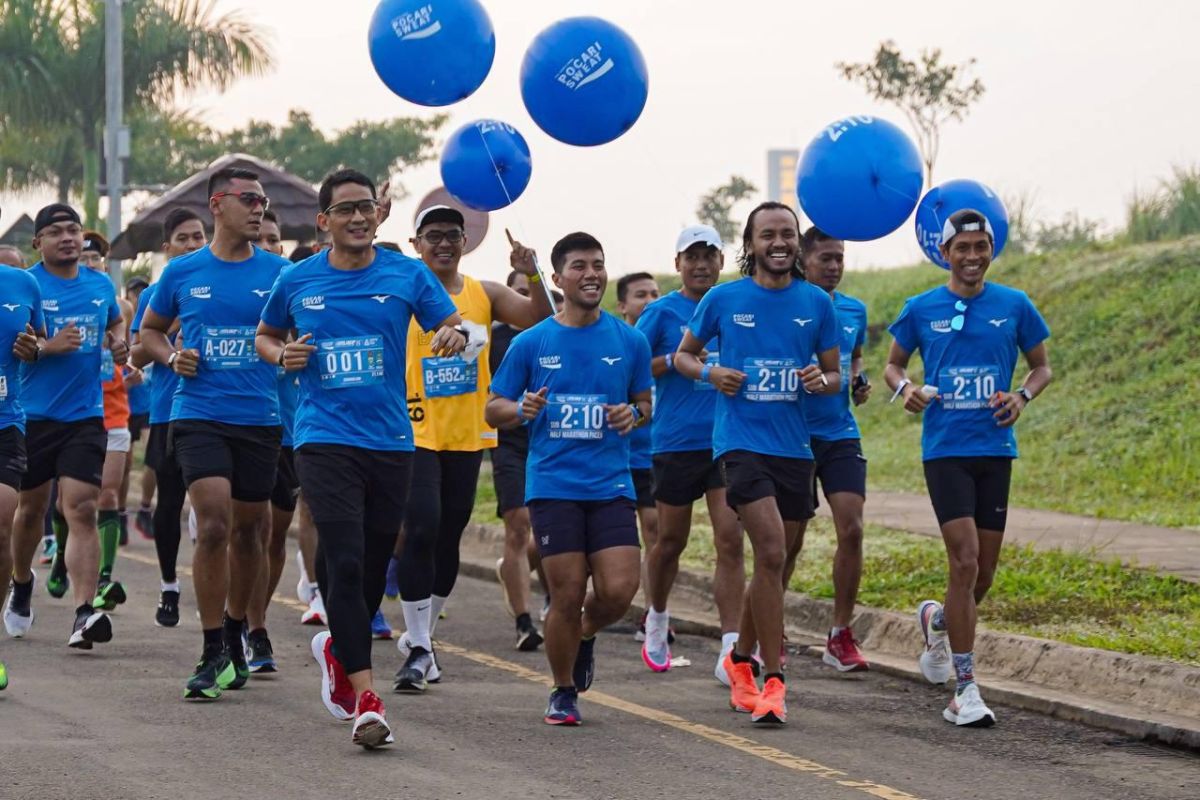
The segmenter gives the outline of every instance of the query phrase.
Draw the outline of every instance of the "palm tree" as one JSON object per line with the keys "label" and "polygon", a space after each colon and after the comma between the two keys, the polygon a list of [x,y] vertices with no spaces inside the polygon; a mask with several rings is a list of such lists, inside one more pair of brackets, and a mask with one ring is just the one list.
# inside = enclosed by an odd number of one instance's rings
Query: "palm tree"
{"label": "palm tree", "polygon": [[[87,224],[96,225],[100,202],[97,191],[102,149],[101,138],[105,111],[104,0],[0,0],[0,157],[0,187],[17,190],[52,186],[64,202],[72,191],[82,191]],[[265,34],[235,13],[214,16],[215,0],[123,0],[125,109],[126,117],[167,109],[184,94],[202,87],[225,89],[240,77],[264,74],[273,64]]]}

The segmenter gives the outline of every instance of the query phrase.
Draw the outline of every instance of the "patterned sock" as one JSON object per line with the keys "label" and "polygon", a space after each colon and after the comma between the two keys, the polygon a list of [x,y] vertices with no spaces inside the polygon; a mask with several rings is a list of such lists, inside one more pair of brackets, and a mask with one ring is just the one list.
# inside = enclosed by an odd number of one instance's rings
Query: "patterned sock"
{"label": "patterned sock", "polygon": [[966,653],[953,653],[952,655],[957,681],[956,694],[960,694],[964,691],[966,687],[975,682],[973,671],[973,652]]}

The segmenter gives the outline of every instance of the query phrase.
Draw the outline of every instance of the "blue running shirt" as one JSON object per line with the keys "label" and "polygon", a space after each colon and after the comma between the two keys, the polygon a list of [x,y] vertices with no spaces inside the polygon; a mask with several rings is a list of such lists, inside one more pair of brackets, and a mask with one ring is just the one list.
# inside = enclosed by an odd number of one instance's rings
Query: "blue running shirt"
{"label": "blue running shirt", "polygon": [[422,329],[431,330],[458,311],[451,298],[431,271],[414,258],[376,247],[374,261],[362,270],[336,270],[329,262],[327,250],[286,269],[273,289],[260,318],[266,325],[282,330],[296,329],[297,337],[312,333],[310,343],[316,346],[305,369],[298,372],[299,388],[293,438],[296,449],[308,444],[336,444],[381,451],[414,451],[415,445],[411,423],[406,412],[406,349],[410,321],[414,316]]}
{"label": "blue running shirt", "polygon": [[281,270],[291,264],[284,259],[254,247],[252,257],[242,262],[221,261],[206,247],[172,260],[163,272],[148,307],[161,317],[181,320],[183,348],[200,352],[200,363],[195,378],[181,378],[170,419],[201,419],[237,425],[272,426],[280,424],[275,376],[277,367],[260,360],[253,341],[265,302]]}
{"label": "blue running shirt", "polygon": [[867,324],[867,308],[863,302],[835,291],[833,300],[838,319],[842,387],[838,395],[804,395],[804,405],[806,418],[812,438],[828,441],[835,441],[862,438],[852,411],[851,388],[851,368],[853,352],[865,345]]}
{"label": "blue running shirt", "polygon": [[[717,392],[710,382],[691,380],[671,369],[656,378],[655,410],[652,428],[653,434],[652,453],[711,451],[713,424]],[[646,306],[636,326],[646,337],[650,345],[652,358],[675,353],[699,303],[691,300],[677,290]],[[713,338],[706,346],[709,364],[719,365],[719,348],[717,340]]]}
{"label": "blue running shirt", "polygon": [[28,324],[36,331],[40,331],[44,326],[40,288],[37,281],[25,271],[8,267],[0,267],[0,356],[0,429],[15,426],[23,432],[25,428],[25,413],[21,401],[21,361],[13,354],[12,348],[18,335],[25,332]]}
{"label": "blue running shirt", "polygon": [[530,442],[526,473],[526,501],[548,499],[586,501],[636,497],[630,473],[629,439],[608,428],[606,406],[629,402],[632,396],[652,388],[649,345],[642,333],[606,312],[598,321],[584,328],[567,327],[551,317],[522,332],[514,340],[492,381],[492,393],[519,402],[524,394],[548,388],[548,404],[529,424]]}
{"label": "blue running shirt", "polygon": [[73,322],[83,333],[83,346],[71,353],[56,355],[43,354],[37,362],[21,365],[22,399],[27,418],[71,422],[103,416],[101,377],[102,350],[108,328],[121,320],[122,316],[109,276],[79,266],[77,278],[69,280],[52,275],[40,262],[27,271],[39,284],[48,338],[52,338]]}
{"label": "blue running shirt", "polygon": [[784,289],[766,289],[747,277],[711,288],[700,303],[688,327],[693,336],[706,342],[717,336],[720,343],[720,365],[741,371],[747,375],[738,394],[732,398],[717,392],[713,437],[714,457],[736,449],[794,459],[813,459],[803,405],[805,394],[798,372],[810,364],[814,355],[839,346],[837,314],[828,293],[806,282],[794,280]]}
{"label": "blue running shirt", "polygon": [[[151,425],[168,423],[175,394],[180,382],[179,376],[170,368],[161,364],[148,364],[143,370],[149,375],[149,389],[150,397],[149,412]],[[159,284],[155,283],[143,291],[139,298],[139,303],[131,325],[131,333],[139,333],[142,319],[154,291]]]}
{"label": "blue running shirt", "polygon": [[[924,412],[922,439],[923,461],[949,457],[1018,457],[1014,428],[1000,428],[987,401],[996,391],[1010,391],[1019,354],[1031,350],[1049,337],[1051,331],[1026,293],[998,284],[986,283],[982,292],[972,299],[959,298],[944,285],[909,299],[890,329],[898,344],[910,353],[919,353],[924,364],[925,383],[937,386],[940,393]],[[960,313],[954,307],[959,300],[967,304],[962,331],[953,330],[952,319]]]}

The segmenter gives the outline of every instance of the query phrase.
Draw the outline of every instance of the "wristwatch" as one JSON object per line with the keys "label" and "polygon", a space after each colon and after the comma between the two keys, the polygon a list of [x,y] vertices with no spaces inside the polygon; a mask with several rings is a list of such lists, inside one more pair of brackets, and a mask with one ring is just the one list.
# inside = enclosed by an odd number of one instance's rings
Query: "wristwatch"
{"label": "wristwatch", "polygon": [[1033,401],[1034,396],[1026,387],[1022,386],[1015,390],[1015,394],[1019,395],[1023,397],[1027,404]]}
{"label": "wristwatch", "polygon": [[168,367],[173,367],[173,364],[179,355],[179,351],[173,351],[169,357],[166,363]]}

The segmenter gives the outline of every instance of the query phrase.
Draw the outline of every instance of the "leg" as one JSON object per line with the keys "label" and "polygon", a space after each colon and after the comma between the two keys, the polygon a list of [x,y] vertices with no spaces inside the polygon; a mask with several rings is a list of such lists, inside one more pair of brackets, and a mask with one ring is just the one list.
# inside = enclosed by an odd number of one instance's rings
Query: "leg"
{"label": "leg", "polygon": [[143,468],[141,475],[141,508],[145,510],[149,509],[156,493],[157,483],[157,473],[148,466]]}
{"label": "leg", "polygon": [[233,506],[228,478],[212,477],[195,480],[187,490],[197,517],[197,539],[193,555],[193,580],[202,628],[209,630],[220,628],[225,605],[230,589],[229,562]]}
{"label": "leg", "polygon": [[0,482],[0,576],[9,576],[13,574],[12,542],[14,518],[18,505],[20,494],[16,488]]}
{"label": "leg", "polygon": [[[653,506],[639,506],[637,510],[637,520],[642,546],[647,555],[658,541],[659,529],[657,508]],[[639,569],[639,583],[645,588],[643,593],[644,605],[649,607],[650,601],[647,577],[648,564],[643,557]]]}
{"label": "leg", "polygon": [[403,611],[409,641],[427,650],[431,650],[431,601],[434,585],[435,551],[441,520],[441,461],[437,452],[418,448],[414,454],[411,484],[404,522],[403,554],[399,561],[399,585]]}
{"label": "leg", "polygon": [[568,552],[542,558],[551,599],[550,610],[545,623],[545,647],[555,686],[570,687],[574,685],[573,670],[581,638],[582,620],[580,608],[584,605],[588,578],[588,562],[584,552]]}
{"label": "leg", "polygon": [[176,567],[181,536],[181,516],[187,493],[182,476],[176,464],[172,462],[159,468],[157,473],[147,470],[153,474],[157,474],[158,501],[154,509],[153,520],[155,548],[160,571],[160,577],[163,584],[172,585],[177,583]]}
{"label": "leg", "polygon": [[591,569],[593,590],[586,596],[580,634],[584,638],[592,637],[601,630],[624,617],[638,589],[640,552],[636,546],[615,546],[594,552],[588,556],[587,561]]}
{"label": "leg", "polygon": [[[12,574],[15,581],[24,584],[33,579],[32,562],[44,528],[44,522],[49,504],[52,483],[47,481],[38,486],[22,490],[19,495],[19,502],[13,525],[11,550],[13,563]],[[66,554],[64,551],[59,557],[65,558]]]}
{"label": "leg", "polygon": [[709,490],[705,495],[712,523],[716,560],[714,575],[714,601],[717,607],[722,632],[737,631],[745,585],[743,533],[735,512],[727,505],[724,488]]}
{"label": "leg", "polygon": [[746,593],[753,630],[741,629],[735,652],[742,657],[750,656],[756,639],[760,646],[760,652],[768,674],[780,672],[780,650],[782,642],[783,574],[786,543],[784,524],[774,497],[764,497],[737,507],[753,549],[754,559],[754,571]]}
{"label": "leg", "polygon": [[110,580],[114,566],[120,537],[120,523],[119,514],[121,485],[124,478],[128,453],[118,450],[107,450],[105,457],[98,501],[98,532],[101,552],[100,571],[102,581]]}
{"label": "leg", "polygon": [[503,516],[505,531],[504,555],[499,568],[500,578],[504,583],[505,593],[516,617],[528,613],[530,596],[530,568],[526,554],[531,542],[531,529],[528,509],[522,506],[505,512]]}
{"label": "leg", "polygon": [[678,572],[680,558],[687,544],[692,520],[692,505],[672,505],[659,501],[657,505],[656,523],[657,529],[653,544],[648,541],[647,528],[643,526],[643,538],[646,542],[646,554],[643,560],[643,567],[646,583],[644,591],[648,607],[657,612],[667,612],[668,598]]}
{"label": "leg", "polygon": [[796,527],[794,534],[790,532],[786,539],[786,556],[783,573],[783,588],[785,592],[789,589],[791,580],[800,554],[802,550],[805,534],[809,520],[801,520]]}
{"label": "leg", "polygon": [[316,571],[317,531],[307,503],[302,495],[298,503],[298,545],[308,578],[313,583],[316,579]]}
{"label": "leg", "polygon": [[1003,543],[1003,531],[990,530],[978,528],[978,546],[979,550],[978,573],[974,589],[973,596],[976,606],[982,603],[993,583]]}
{"label": "leg", "polygon": [[62,477],[59,481],[59,490],[63,506],[63,511],[71,531],[67,546],[66,562],[77,605],[90,605],[96,593],[100,551],[96,521],[97,503],[100,491],[97,486],[72,478]]}
{"label": "leg", "polygon": [[944,608],[944,615],[952,653],[968,653],[973,651],[976,625],[976,612],[975,589],[979,573],[980,551],[980,538],[973,518],[962,517],[942,524],[941,529],[949,560],[949,576]]}
{"label": "leg", "polygon": [[[441,513],[435,548],[435,563],[432,593],[435,598],[448,598],[456,582],[459,570],[461,537],[470,520],[473,509],[483,453],[479,451],[472,453],[439,453],[443,469],[440,490]],[[432,625],[436,626],[436,612]]]}
{"label": "leg", "polygon": [[849,492],[838,492],[827,497],[832,511],[837,537],[837,546],[833,565],[834,605],[833,626],[838,627],[849,627],[854,610],[862,572],[863,558],[863,513],[864,499],[860,494]]}
{"label": "leg", "polygon": [[263,552],[270,525],[269,503],[265,501],[251,502],[233,500],[232,505],[233,520],[229,550],[229,582],[227,606],[229,617],[237,621],[246,619],[251,597],[259,580],[264,556]]}

